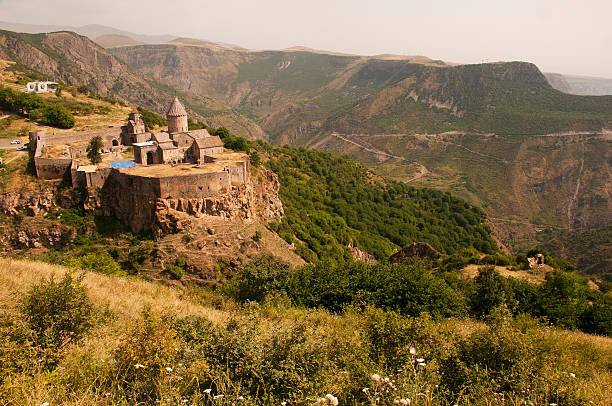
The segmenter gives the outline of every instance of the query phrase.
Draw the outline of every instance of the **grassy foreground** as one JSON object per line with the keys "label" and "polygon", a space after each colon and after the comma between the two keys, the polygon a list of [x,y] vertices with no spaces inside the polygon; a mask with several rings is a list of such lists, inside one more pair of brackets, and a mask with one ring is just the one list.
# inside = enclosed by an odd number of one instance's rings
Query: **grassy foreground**
{"label": "grassy foreground", "polygon": [[[413,319],[377,309],[352,307],[339,314],[293,307],[282,298],[272,298],[262,304],[239,305],[208,290],[171,288],[146,281],[87,273],[81,281],[66,268],[41,263],[2,258],[0,272],[0,404],[15,405],[131,405],[135,404],[192,405],[217,404],[356,404],[409,404],[428,405],[494,405],[498,404],[571,405],[605,405],[612,396],[612,339],[543,326],[528,318],[509,319],[501,309],[485,323],[466,319],[433,320],[425,315]],[[35,305],[49,299],[43,290],[30,290],[54,274],[57,282],[67,273],[69,283],[63,291],[71,305],[48,320],[51,325],[65,319],[73,320],[80,308],[74,294],[83,291],[93,304],[91,328],[80,337],[68,335],[60,344],[38,340],[32,317],[24,317],[24,298],[34,296]]]}

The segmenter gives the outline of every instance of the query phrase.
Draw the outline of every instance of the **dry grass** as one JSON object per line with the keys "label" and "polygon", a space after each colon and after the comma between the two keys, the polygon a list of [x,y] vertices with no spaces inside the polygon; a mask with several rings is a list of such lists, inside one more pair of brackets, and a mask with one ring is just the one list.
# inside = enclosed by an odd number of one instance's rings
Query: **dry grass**
{"label": "dry grass", "polygon": [[[227,318],[227,314],[221,311],[195,304],[185,298],[181,290],[134,278],[125,278],[111,277],[89,272],[85,277],[84,282],[87,287],[92,301],[99,305],[107,305],[122,323],[139,316],[145,306],[150,306],[153,310],[163,313],[173,313],[180,316],[193,315],[203,316],[214,322],[221,322]],[[7,310],[15,300],[16,296],[25,292],[31,284],[39,283],[42,279],[53,276],[57,279],[67,272],[73,272],[64,267],[38,262],[3,258],[0,264],[0,305]]]}
{"label": "dry grass", "polygon": [[[225,302],[213,293],[199,294],[192,292],[190,296],[183,290],[137,279],[112,277],[87,272],[83,280],[94,303],[108,306],[114,317],[102,324],[69,351],[60,366],[72,374],[85,374],[78,389],[73,389],[70,384],[56,384],[52,376],[42,371],[32,374],[19,374],[8,377],[4,385],[5,394],[10,394],[11,405],[31,404],[37,406],[49,401],[54,405],[101,405],[109,403],[93,376],[111,362],[126,333],[141,315],[142,309],[148,306],[157,313],[171,313],[181,317],[192,315],[202,316],[220,326],[233,319],[245,326],[256,322],[258,334],[251,338],[255,347],[259,348],[295,330],[296,326],[305,327],[308,345],[324,354],[342,356],[334,347],[342,345],[356,357],[368,356],[363,352],[352,352],[355,347],[365,349],[369,345],[364,335],[368,318],[374,313],[364,314],[358,311],[349,311],[341,316],[324,311],[296,308],[283,301],[239,307],[232,302]],[[552,328],[541,331],[543,342],[541,349],[552,357],[543,374],[564,381],[584,398],[592,399],[594,405],[606,405],[611,395],[612,377],[609,368],[612,363],[612,339]],[[53,275],[58,278],[70,270],[63,267],[30,261],[3,258],[0,264],[0,309],[12,318],[19,317],[14,304],[29,286]],[[479,321],[450,319],[439,322],[423,322],[422,327],[433,331],[424,331],[422,346],[432,345],[439,339],[443,340],[438,344],[449,350],[458,343],[456,336],[468,338],[476,331],[489,328]],[[338,374],[335,379],[327,380],[326,390],[338,394],[345,388],[350,387],[350,375]],[[356,364],[369,368],[377,366],[356,360]],[[503,404],[494,401],[474,404]],[[569,378],[569,372],[576,372],[576,378]],[[221,310],[212,309],[213,301]],[[130,404],[126,400],[117,404]],[[162,404],[178,404],[170,401]],[[245,332],[249,327],[241,327]]]}

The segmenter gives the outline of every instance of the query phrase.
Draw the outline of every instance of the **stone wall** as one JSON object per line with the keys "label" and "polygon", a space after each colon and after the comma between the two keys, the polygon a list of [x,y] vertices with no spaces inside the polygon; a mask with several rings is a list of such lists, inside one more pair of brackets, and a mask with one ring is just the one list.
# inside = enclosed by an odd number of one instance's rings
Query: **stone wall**
{"label": "stone wall", "polygon": [[34,159],[37,177],[44,180],[58,180],[70,175],[72,166],[76,163],[71,159],[64,159],[60,158],[56,159],[52,158],[47,158],[35,157]]}
{"label": "stone wall", "polygon": [[53,146],[58,145],[65,145],[73,143],[89,141],[93,136],[100,136],[103,140],[106,148],[112,146],[112,141],[114,140],[121,141],[121,126],[114,126],[112,127],[98,130],[84,131],[76,131],[66,134],[47,134],[45,138],[45,145]]}
{"label": "stone wall", "polygon": [[[232,186],[232,176],[228,170],[215,173],[203,173],[160,178],[132,175],[116,169],[109,169],[106,173],[102,170],[92,173],[79,174],[89,191],[87,209],[99,215],[115,217],[127,225],[135,232],[163,227],[164,210],[183,212],[194,216],[207,215],[225,218],[249,218],[253,216],[255,202],[253,186],[248,182]],[[242,175],[245,167],[237,167]],[[105,186],[96,189],[101,183]]]}
{"label": "stone wall", "polygon": [[231,178],[229,172],[224,171],[222,172],[197,174],[167,177],[160,179],[161,198],[189,198],[200,199],[226,193],[231,190]]}
{"label": "stone wall", "polygon": [[111,217],[115,217],[131,228],[135,232],[153,229],[155,222],[155,209],[157,200],[160,196],[160,179],[125,174],[116,169],[111,169],[103,187],[98,190],[89,189],[90,196],[88,208],[96,214]]}

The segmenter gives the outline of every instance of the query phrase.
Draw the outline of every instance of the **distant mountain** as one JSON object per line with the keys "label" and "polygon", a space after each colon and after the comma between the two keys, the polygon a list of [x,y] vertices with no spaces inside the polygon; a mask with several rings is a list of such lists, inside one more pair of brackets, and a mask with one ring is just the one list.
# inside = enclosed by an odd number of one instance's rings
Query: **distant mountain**
{"label": "distant mountain", "polygon": [[127,37],[137,42],[149,44],[164,43],[179,37],[171,35],[146,35],[134,33],[102,25],[92,24],[78,27],[70,26],[48,25],[38,25],[18,23],[4,22],[0,22],[0,29],[9,31],[34,34],[37,33],[44,33],[62,31],[71,31],[87,37],[93,40],[101,36],[108,35],[115,35]]}
{"label": "distant mountain", "polygon": [[544,73],[549,82],[555,89],[568,93],[579,95],[590,95],[595,96],[608,95],[612,95],[612,79],[585,76],[565,75],[554,73]]}
{"label": "distant mountain", "polygon": [[129,37],[120,35],[106,34],[108,35],[102,35],[92,40],[104,48],[118,47],[121,46],[129,46],[140,45],[144,43],[135,40]]}
{"label": "distant mountain", "polygon": [[72,85],[86,85],[99,94],[125,100],[132,104],[139,105],[155,111],[164,114],[173,95],[178,93],[195,119],[206,119],[210,126],[224,126],[236,134],[252,139],[257,138],[267,138],[263,130],[253,121],[239,112],[216,100],[176,89],[147,79],[88,38],[71,32],[57,32],[45,34],[29,34],[0,31],[0,59],[14,61],[50,79]]}
{"label": "distant mountain", "polygon": [[571,130],[596,131],[612,123],[612,97],[597,98],[569,95],[554,89],[536,66],[529,63],[517,62],[454,66],[424,58],[388,56],[370,57],[287,50],[279,51],[252,51],[219,47],[215,44],[200,42],[194,47],[184,42],[180,44],[164,44],[114,48],[109,51],[147,77],[180,89],[221,100],[257,121],[277,144],[312,145],[317,139],[333,132],[354,133],[437,133],[455,130],[492,132],[500,134],[537,134]]}

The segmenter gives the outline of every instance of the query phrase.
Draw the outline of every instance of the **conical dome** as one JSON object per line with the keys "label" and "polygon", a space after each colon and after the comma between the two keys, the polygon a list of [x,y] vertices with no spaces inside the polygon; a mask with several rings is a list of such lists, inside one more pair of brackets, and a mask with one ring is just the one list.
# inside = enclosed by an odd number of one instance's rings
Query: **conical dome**
{"label": "conical dome", "polygon": [[187,116],[187,113],[184,107],[179,100],[177,96],[175,96],[169,109],[167,113],[167,117],[176,117]]}

